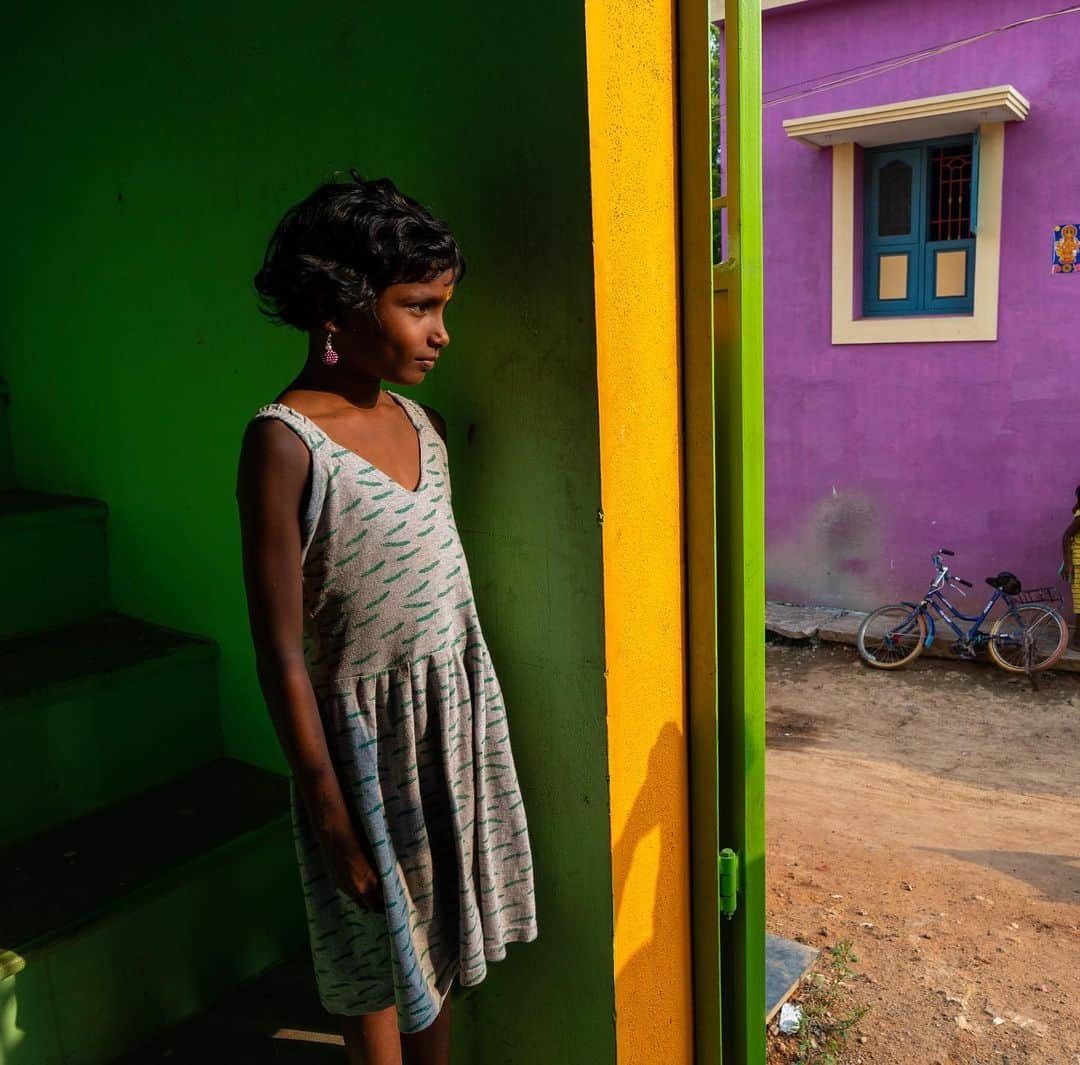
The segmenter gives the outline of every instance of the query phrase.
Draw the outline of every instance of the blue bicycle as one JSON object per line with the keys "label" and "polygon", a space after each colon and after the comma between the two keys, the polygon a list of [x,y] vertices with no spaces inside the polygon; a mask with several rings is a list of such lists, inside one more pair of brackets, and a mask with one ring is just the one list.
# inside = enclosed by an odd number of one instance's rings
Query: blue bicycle
{"label": "blue bicycle", "polygon": [[[913,661],[936,639],[935,613],[957,636],[951,650],[962,657],[973,658],[984,645],[998,666],[1009,672],[1031,674],[1050,668],[1063,655],[1069,634],[1065,620],[1050,604],[1061,601],[1060,595],[1054,587],[1024,591],[1018,578],[1007,570],[985,580],[994,592],[981,613],[972,617],[957,610],[944,593],[951,590],[965,596],[972,583],[952,575],[942,559],[955,553],[943,547],[931,557],[937,573],[920,604],[906,602],[880,607],[865,618],[857,632],[857,647],[864,662],[878,669],[897,669]],[[997,602],[1003,601],[1006,608],[987,633],[981,629]],[[966,631],[958,622],[972,623]]]}

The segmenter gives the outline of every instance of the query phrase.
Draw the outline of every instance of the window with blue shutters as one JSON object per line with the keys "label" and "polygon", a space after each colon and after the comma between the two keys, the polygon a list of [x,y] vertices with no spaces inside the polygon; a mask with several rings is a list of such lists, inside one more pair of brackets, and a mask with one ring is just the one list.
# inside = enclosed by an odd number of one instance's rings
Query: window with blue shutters
{"label": "window with blue shutters", "polygon": [[973,313],[975,236],[977,224],[978,134],[869,149],[864,156],[865,175],[863,261],[863,317]]}

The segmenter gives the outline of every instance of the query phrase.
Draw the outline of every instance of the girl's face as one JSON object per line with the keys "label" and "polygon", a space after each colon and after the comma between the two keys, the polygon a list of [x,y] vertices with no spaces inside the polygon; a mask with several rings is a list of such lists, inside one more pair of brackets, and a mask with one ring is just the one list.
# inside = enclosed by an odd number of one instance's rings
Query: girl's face
{"label": "girl's face", "polygon": [[450,339],[444,321],[445,308],[453,294],[454,272],[448,270],[428,281],[395,284],[380,292],[375,305],[375,321],[365,312],[348,311],[343,316],[343,327],[333,327],[333,343],[345,363],[363,373],[398,385],[414,385],[420,383],[434,366]]}

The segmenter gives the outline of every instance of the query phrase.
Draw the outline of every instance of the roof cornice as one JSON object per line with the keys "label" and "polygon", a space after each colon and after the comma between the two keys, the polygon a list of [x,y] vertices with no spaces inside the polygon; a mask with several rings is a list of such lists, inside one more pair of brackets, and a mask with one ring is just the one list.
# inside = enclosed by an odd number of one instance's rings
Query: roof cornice
{"label": "roof cornice", "polygon": [[864,147],[970,132],[985,123],[1023,121],[1029,113],[1031,103],[1011,84],[911,100],[885,105],[787,119],[782,123],[788,136],[816,147],[825,147],[852,141]]}

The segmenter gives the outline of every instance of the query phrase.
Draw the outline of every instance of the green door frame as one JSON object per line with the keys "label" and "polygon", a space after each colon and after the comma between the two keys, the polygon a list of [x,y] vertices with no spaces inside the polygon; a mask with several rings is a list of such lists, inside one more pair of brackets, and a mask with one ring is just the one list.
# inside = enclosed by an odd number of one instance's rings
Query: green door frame
{"label": "green door frame", "polygon": [[[712,251],[711,141],[709,95],[708,0],[678,0],[681,276],[688,670],[688,728],[690,748],[695,1040],[695,1065],[763,1065],[765,1058],[764,798],[764,514],[760,0],[725,0],[726,240],[727,259],[713,268]],[[725,847],[739,855],[738,892],[734,914],[722,918],[719,855]]]}

